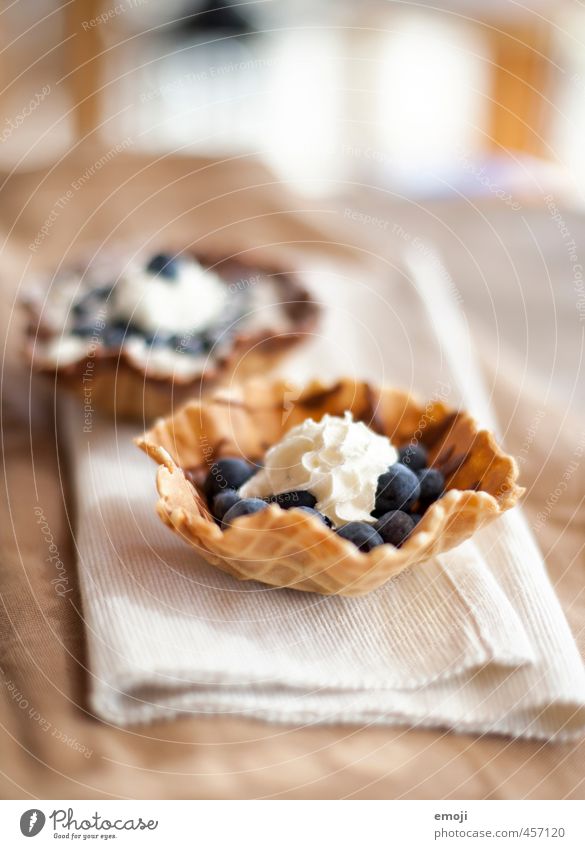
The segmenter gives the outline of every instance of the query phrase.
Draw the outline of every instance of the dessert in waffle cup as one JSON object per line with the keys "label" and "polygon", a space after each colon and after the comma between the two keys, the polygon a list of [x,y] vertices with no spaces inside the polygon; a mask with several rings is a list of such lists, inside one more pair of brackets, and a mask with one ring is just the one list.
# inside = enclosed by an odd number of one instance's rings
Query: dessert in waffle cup
{"label": "dessert in waffle cup", "polygon": [[[168,256],[192,259],[204,270],[209,270],[232,291],[265,287],[264,300],[274,302],[253,308],[231,324],[229,332],[200,359],[196,372],[184,373],[157,368],[154,358],[136,355],[125,343],[109,347],[99,343],[80,348],[79,354],[57,363],[44,354],[46,342],[63,340],[63,328],[48,325],[44,313],[46,288],[44,284],[23,301],[28,319],[25,338],[25,353],[34,370],[53,379],[57,386],[77,394],[81,400],[94,408],[122,418],[132,418],[150,421],[167,413],[190,398],[207,392],[234,380],[243,381],[255,374],[268,372],[286,352],[314,331],[318,324],[320,308],[303,284],[292,274],[264,264],[185,251]],[[113,251],[105,267],[115,280],[116,267],[123,267],[122,251]],[[61,273],[72,278],[83,278],[86,267],[81,263]],[[271,299],[268,293],[268,285],[276,297]],[[180,345],[172,354],[181,356]],[[282,325],[278,326],[277,317],[282,316]],[[106,278],[101,270],[101,283]]]}
{"label": "dessert in waffle cup", "polygon": [[[516,462],[499,448],[490,432],[481,429],[467,412],[450,409],[439,400],[424,404],[407,392],[392,388],[376,388],[367,383],[344,379],[328,387],[317,381],[296,390],[287,382],[258,379],[247,383],[234,392],[219,392],[207,399],[190,401],[168,419],[161,419],[135,443],[160,465],[157,477],[158,500],[157,511],[162,521],[198,551],[207,561],[240,580],[256,580],[272,586],[326,594],[357,596],[370,592],[408,568],[455,547],[481,527],[515,505],[524,490],[517,485],[518,470]],[[317,421],[326,413],[339,416],[347,412],[396,444],[408,442],[417,433],[428,450],[430,465],[444,472],[447,492],[427,509],[413,533],[399,549],[385,544],[364,553],[313,516],[293,507],[285,511],[275,503],[252,515],[241,516],[224,530],[212,519],[201,487],[211,465],[222,456],[237,456],[260,463],[267,449],[278,442],[283,434],[309,417]]]}

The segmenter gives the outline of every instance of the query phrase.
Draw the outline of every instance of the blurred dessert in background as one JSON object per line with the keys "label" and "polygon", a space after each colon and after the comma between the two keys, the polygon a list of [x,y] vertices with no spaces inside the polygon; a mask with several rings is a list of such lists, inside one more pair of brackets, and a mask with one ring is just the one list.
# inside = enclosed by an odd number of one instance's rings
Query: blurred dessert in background
{"label": "blurred dessert in background", "polygon": [[145,260],[129,262],[113,277],[110,268],[91,265],[87,270],[68,269],[53,280],[49,288],[41,285],[28,293],[25,302],[28,311],[27,350],[35,370],[58,378],[58,383],[75,390],[96,407],[124,417],[151,417],[168,412],[173,404],[219,383],[269,369],[279,354],[296,343],[315,326],[319,309],[305,288],[289,274],[251,267],[232,259],[215,261],[189,253],[158,253]]}

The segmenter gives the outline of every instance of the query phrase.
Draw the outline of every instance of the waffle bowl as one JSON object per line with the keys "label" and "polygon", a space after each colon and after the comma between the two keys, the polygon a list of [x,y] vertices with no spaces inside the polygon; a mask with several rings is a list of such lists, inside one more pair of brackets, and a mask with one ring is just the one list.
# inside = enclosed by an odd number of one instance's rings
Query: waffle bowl
{"label": "waffle bowl", "polygon": [[[52,337],[43,320],[43,297],[30,298],[23,304],[28,318],[25,335],[25,356],[36,372],[53,379],[58,387],[77,395],[82,403],[119,418],[151,421],[170,412],[191,398],[206,393],[235,380],[242,382],[259,373],[266,373],[276,366],[287,352],[315,330],[319,322],[320,308],[302,283],[281,269],[258,264],[246,264],[240,260],[219,258],[206,254],[190,252],[193,257],[205,267],[216,271],[227,285],[238,286],[238,281],[263,277],[269,279],[277,292],[278,306],[289,325],[286,331],[272,326],[243,326],[235,332],[228,345],[224,346],[207,359],[200,372],[193,376],[158,374],[137,359],[125,348],[110,348],[94,347],[91,353],[85,352],[72,362],[57,366],[39,357],[39,342]],[[70,270],[83,276],[83,265]]]}
{"label": "waffle bowl", "polygon": [[[329,387],[316,381],[299,390],[282,381],[257,380],[246,384],[234,393],[218,393],[205,401],[191,401],[169,418],[160,420],[135,443],[160,465],[157,477],[158,500],[157,511],[161,519],[209,562],[238,579],[259,581],[272,586],[326,594],[356,596],[368,593],[409,568],[458,545],[479,528],[513,506],[524,491],[517,484],[518,469],[515,460],[500,450],[490,432],[480,429],[468,413],[447,408],[440,400],[424,404],[408,393],[394,388],[377,389],[367,383],[344,379]],[[293,508],[286,511],[274,504],[256,514],[240,517],[226,531],[219,528],[210,515],[201,488],[210,465],[222,456],[241,456],[260,463],[267,449],[281,439],[286,431],[310,417],[318,420],[326,413],[341,415],[347,410],[377,432],[385,434],[397,445],[417,437],[429,451],[429,463],[446,474],[446,494],[428,508],[412,535],[399,549],[386,544],[365,553],[334,533],[318,519]]]}

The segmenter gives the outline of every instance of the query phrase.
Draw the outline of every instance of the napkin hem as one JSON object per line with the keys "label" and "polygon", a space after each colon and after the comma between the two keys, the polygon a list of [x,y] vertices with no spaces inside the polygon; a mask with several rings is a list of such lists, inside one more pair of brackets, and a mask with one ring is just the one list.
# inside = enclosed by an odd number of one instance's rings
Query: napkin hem
{"label": "napkin hem", "polygon": [[[117,707],[116,701],[102,695],[99,699],[91,698],[93,710],[108,721],[122,728],[144,724],[149,725],[156,721],[172,721],[183,716],[192,716],[213,718],[237,715],[255,721],[283,725],[307,726],[336,725],[382,726],[387,727],[403,726],[414,730],[420,728],[442,728],[447,732],[487,735],[544,741],[555,744],[567,743],[585,738],[585,708],[570,701],[562,700],[537,703],[528,713],[533,717],[528,723],[508,722],[498,719],[479,718],[470,721],[463,718],[454,721],[448,714],[429,715],[420,713],[414,708],[404,711],[383,711],[376,707],[371,710],[351,711],[341,710],[338,716],[333,712],[321,715],[311,710],[285,710],[237,705],[227,710],[218,710],[218,706],[190,708],[183,704],[167,705],[154,717],[149,713],[147,704],[143,709],[127,706]],[[528,725],[539,722],[539,715],[546,707],[571,708],[574,714],[583,712],[580,727],[573,730],[530,729]],[[130,718],[131,711],[135,715]]]}

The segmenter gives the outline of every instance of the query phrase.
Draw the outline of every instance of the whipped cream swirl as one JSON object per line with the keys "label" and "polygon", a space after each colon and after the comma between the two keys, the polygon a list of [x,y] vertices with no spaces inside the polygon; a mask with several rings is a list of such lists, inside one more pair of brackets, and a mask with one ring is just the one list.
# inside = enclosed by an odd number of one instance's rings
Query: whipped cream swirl
{"label": "whipped cream swirl", "polygon": [[343,418],[326,414],[318,423],[310,418],[292,429],[266,453],[265,466],[239,489],[242,497],[264,497],[294,490],[308,490],[317,498],[316,508],[338,526],[353,521],[376,522],[370,514],[374,508],[378,477],[397,461],[398,453],[387,437],[378,435],[362,422],[354,422],[351,412],[346,412]]}
{"label": "whipped cream swirl", "polygon": [[216,321],[226,307],[229,297],[228,288],[216,273],[187,258],[175,259],[176,276],[171,280],[153,273],[144,268],[134,268],[121,276],[113,291],[113,317],[131,321],[144,331],[175,333],[196,332]]}

